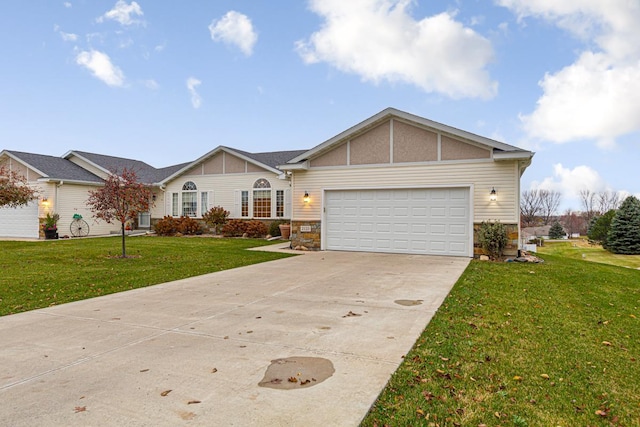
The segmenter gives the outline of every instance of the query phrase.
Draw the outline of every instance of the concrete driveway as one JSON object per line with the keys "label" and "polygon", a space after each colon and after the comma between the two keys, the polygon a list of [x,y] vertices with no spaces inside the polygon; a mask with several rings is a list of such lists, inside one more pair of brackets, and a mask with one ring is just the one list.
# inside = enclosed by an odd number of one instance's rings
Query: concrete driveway
{"label": "concrete driveway", "polygon": [[0,424],[15,426],[173,426],[177,425],[274,426],[357,426],[467,265],[470,259],[444,257],[338,252],[317,252],[277,261],[225,271],[88,300],[0,318]]}

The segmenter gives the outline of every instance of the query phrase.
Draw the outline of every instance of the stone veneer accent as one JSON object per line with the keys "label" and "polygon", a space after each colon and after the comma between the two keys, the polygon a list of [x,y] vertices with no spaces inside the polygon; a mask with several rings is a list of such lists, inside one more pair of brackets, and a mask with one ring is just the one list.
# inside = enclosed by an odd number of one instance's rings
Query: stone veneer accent
{"label": "stone veneer accent", "polygon": [[[508,256],[513,256],[517,255],[519,243],[518,224],[504,224],[506,228],[508,240],[507,245],[503,253]],[[478,232],[481,226],[481,223],[474,223],[474,256],[477,257],[481,255],[485,254],[485,252],[480,246],[478,239]]]}
{"label": "stone veneer accent", "polygon": [[[321,250],[321,221],[292,221],[291,228],[291,245],[293,249],[299,246],[303,246],[310,250]],[[300,232],[300,226],[311,226],[311,232]]]}

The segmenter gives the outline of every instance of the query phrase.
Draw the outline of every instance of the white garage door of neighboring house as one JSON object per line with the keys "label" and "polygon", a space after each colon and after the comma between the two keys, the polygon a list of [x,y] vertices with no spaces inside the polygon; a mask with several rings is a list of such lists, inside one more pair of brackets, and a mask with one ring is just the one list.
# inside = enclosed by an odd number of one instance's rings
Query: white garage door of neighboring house
{"label": "white garage door of neighboring house", "polygon": [[427,189],[330,190],[325,192],[325,249],[335,250],[443,255],[472,257],[472,232],[469,188],[433,188]]}
{"label": "white garage door of neighboring house", "polygon": [[33,238],[39,238],[38,206],[37,202],[33,202],[26,206],[15,208],[10,208],[6,207],[0,208],[0,237]]}

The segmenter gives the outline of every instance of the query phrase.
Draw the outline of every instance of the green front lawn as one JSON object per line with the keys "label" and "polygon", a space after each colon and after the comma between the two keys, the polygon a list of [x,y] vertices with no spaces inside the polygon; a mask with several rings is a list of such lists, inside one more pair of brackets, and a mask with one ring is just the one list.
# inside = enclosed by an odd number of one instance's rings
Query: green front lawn
{"label": "green front lawn", "polygon": [[599,245],[590,245],[585,239],[573,239],[575,240],[563,241],[545,242],[544,246],[538,247],[538,253],[556,255],[570,258],[602,263],[632,268],[640,268],[640,255],[624,255],[614,254],[605,250]]}
{"label": "green front lawn", "polygon": [[286,254],[245,250],[249,248],[273,243],[264,240],[252,239],[234,239],[170,237],[127,237],[127,254],[132,257],[124,259],[118,258],[121,253],[121,237],[33,242],[0,241],[0,316],[93,297],[208,273],[277,259],[290,256]]}
{"label": "green front lawn", "polygon": [[639,426],[640,419],[640,271],[584,261],[545,255],[545,264],[492,263],[473,261],[453,289],[374,405],[364,422],[366,426]]}

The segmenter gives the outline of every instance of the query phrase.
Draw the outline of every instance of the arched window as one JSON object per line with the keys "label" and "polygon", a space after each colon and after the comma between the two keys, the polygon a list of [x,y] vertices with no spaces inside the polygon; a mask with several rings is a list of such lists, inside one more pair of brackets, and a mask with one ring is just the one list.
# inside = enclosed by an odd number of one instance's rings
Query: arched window
{"label": "arched window", "polygon": [[197,187],[195,183],[191,181],[187,181],[182,188],[182,216],[195,217],[197,213]]}
{"label": "arched window", "polygon": [[271,186],[268,180],[260,177],[253,185],[253,216],[256,218],[267,218],[271,217]]}

